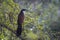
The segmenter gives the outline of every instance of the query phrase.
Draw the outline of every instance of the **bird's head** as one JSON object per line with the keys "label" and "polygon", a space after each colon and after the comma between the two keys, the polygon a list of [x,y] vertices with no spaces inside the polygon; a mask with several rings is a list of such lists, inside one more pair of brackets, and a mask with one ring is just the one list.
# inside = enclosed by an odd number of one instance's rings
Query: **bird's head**
{"label": "bird's head", "polygon": [[30,10],[26,9],[22,9],[21,12],[26,12],[24,11],[31,12]]}
{"label": "bird's head", "polygon": [[27,9],[23,9],[20,11],[29,11]]}

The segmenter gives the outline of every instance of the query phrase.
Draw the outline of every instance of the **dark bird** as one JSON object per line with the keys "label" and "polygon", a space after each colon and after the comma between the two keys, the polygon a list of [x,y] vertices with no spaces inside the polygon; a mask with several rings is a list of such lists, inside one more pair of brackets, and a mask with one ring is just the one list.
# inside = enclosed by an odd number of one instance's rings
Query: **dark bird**
{"label": "dark bird", "polygon": [[29,11],[25,9],[22,9],[18,16],[18,20],[17,21],[18,27],[16,32],[16,36],[19,37],[21,35],[22,31],[22,25],[24,21],[24,12],[22,11]]}

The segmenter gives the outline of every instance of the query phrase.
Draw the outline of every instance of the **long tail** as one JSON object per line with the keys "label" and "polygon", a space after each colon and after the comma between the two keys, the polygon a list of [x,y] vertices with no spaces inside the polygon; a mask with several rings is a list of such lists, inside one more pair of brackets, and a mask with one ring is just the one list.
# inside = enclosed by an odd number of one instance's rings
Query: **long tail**
{"label": "long tail", "polygon": [[21,35],[22,31],[22,25],[18,25],[17,31],[16,32],[16,36],[19,37]]}

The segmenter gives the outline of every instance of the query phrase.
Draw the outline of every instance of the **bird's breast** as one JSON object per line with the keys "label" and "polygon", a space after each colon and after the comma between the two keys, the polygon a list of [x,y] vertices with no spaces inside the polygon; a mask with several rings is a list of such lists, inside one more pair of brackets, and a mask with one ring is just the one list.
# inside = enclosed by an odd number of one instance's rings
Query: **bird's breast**
{"label": "bird's breast", "polygon": [[24,21],[24,15],[19,15],[18,20],[19,24],[22,24]]}

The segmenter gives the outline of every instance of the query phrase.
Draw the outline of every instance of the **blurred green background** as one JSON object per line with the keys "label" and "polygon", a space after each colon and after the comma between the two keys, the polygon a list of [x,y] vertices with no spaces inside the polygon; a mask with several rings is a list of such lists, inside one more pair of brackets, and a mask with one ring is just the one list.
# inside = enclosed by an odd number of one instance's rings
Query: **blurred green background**
{"label": "blurred green background", "polygon": [[[27,40],[60,40],[60,0],[0,0],[0,40],[22,40],[20,39]],[[23,31],[21,37],[22,35],[22,38],[16,37],[16,35],[14,33],[17,29],[17,20],[18,14],[19,14],[21,9],[27,9],[31,11],[31,13],[29,12],[25,12],[25,17],[23,25]],[[11,30],[8,30],[9,28],[13,30],[14,32],[11,32]]]}

